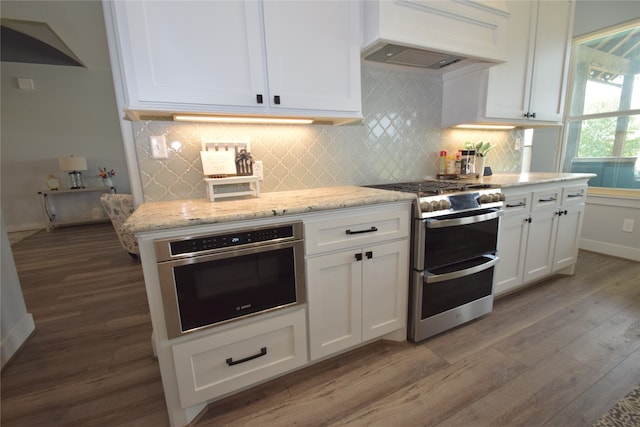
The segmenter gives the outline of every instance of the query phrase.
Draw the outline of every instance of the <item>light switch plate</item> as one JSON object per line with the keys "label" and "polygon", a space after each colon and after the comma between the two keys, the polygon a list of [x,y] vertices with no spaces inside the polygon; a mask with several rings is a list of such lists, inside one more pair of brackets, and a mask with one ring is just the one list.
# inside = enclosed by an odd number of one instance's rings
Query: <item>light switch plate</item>
{"label": "light switch plate", "polygon": [[168,159],[168,150],[166,142],[166,139],[164,135],[158,136],[149,136],[152,154],[152,158],[157,159]]}
{"label": "light switch plate", "polygon": [[254,165],[253,166],[253,172],[254,176],[258,176],[262,181],[264,178],[263,173],[263,162],[261,161],[255,161]]}

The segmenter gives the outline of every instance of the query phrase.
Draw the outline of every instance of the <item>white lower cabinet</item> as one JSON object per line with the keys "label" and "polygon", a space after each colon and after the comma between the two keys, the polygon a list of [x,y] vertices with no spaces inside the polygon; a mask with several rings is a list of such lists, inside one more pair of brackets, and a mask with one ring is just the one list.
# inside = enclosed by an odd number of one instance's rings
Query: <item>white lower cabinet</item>
{"label": "white lower cabinet", "polygon": [[585,205],[587,181],[581,183],[520,187],[516,190],[503,189],[505,196],[505,215],[501,223],[498,245],[500,261],[497,267],[494,294],[499,295],[535,281],[576,264]]}
{"label": "white lower cabinet", "polygon": [[299,310],[272,317],[201,338],[174,345],[172,349],[174,359],[180,405],[185,408],[221,396],[291,370],[307,363],[306,322],[306,314],[304,308]]}
{"label": "white lower cabinet", "polygon": [[[398,330],[406,329],[408,299],[410,204],[403,207],[376,211],[371,208],[363,221],[363,216],[326,214],[316,220],[305,223],[305,237],[309,239],[307,243],[307,281],[309,320],[309,344],[311,361],[322,358]],[[326,252],[318,251],[317,242],[333,242],[325,246]]]}

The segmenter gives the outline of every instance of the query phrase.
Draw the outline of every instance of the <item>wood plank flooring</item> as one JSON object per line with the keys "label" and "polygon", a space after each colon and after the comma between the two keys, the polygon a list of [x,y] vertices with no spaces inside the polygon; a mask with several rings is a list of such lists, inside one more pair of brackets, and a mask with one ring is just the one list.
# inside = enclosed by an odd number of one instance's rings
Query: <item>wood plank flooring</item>
{"label": "wood plank flooring", "polygon": [[[640,382],[640,263],[581,251],[575,275],[555,277],[496,301],[492,314],[419,344],[377,342],[258,386],[210,405],[192,425],[199,427],[222,426],[361,426],[589,426]],[[150,347],[151,327],[140,265],[122,250],[109,223],[44,231],[12,246],[28,310],[34,315],[37,331],[1,373],[1,426],[168,426],[158,366]]]}

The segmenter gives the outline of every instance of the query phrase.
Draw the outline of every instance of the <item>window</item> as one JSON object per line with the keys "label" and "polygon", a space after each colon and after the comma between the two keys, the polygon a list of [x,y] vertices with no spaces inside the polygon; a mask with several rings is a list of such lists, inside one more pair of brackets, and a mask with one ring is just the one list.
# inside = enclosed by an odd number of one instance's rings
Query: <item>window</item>
{"label": "window", "polygon": [[640,189],[640,20],[630,24],[576,40],[573,46],[573,61],[570,79],[573,83],[565,130],[566,146],[563,168],[564,172],[595,172],[599,177],[590,180],[589,186]]}

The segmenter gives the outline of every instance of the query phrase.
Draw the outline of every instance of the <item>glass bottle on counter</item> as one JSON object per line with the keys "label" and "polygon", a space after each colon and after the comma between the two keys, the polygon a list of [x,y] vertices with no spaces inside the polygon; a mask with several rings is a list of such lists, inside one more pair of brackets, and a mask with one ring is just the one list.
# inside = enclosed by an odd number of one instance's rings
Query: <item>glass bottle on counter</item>
{"label": "glass bottle on counter", "polygon": [[438,174],[443,175],[447,173],[447,152],[445,151],[440,151],[439,155]]}
{"label": "glass bottle on counter", "polygon": [[461,153],[459,150],[456,154],[455,161],[455,174],[460,175],[462,172],[462,158]]}

